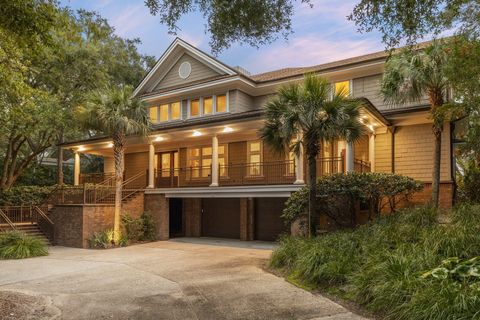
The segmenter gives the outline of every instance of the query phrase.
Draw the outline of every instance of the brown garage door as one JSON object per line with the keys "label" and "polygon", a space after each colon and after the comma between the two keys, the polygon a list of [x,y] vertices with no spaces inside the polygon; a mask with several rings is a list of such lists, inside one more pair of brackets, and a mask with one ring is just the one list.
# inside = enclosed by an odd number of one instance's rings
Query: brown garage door
{"label": "brown garage door", "polygon": [[202,207],[203,211],[202,216],[202,235],[210,237],[231,238],[239,239],[240,235],[240,203],[239,199],[221,198],[213,198],[211,199],[207,198],[202,200]]}
{"label": "brown garage door", "polygon": [[281,217],[282,212],[286,198],[255,198],[255,239],[257,240],[272,241],[277,239],[279,235],[285,231],[286,227],[284,221]]}

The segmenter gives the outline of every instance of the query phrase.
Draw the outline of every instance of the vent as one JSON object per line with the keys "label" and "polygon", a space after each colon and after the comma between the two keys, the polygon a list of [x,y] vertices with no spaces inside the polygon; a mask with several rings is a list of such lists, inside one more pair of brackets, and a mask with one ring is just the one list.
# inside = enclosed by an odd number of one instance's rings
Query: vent
{"label": "vent", "polygon": [[180,65],[179,70],[179,74],[180,78],[185,79],[187,79],[191,73],[191,64],[188,62],[184,62]]}

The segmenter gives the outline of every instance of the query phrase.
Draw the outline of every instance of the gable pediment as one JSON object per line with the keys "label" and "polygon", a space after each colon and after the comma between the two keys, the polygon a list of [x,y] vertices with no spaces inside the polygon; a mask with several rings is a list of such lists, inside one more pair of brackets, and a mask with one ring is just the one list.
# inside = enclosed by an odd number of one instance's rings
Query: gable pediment
{"label": "gable pediment", "polygon": [[211,78],[225,74],[224,72],[220,72],[210,67],[187,53],[184,53],[171,67],[164,77],[158,80],[158,84],[154,87],[153,91],[176,86],[187,84],[189,83]]}
{"label": "gable pediment", "polygon": [[137,96],[163,89],[185,85],[205,79],[213,79],[216,77],[224,75],[234,75],[238,72],[206,54],[200,50],[177,38],[170,46],[134,91],[134,95]]}

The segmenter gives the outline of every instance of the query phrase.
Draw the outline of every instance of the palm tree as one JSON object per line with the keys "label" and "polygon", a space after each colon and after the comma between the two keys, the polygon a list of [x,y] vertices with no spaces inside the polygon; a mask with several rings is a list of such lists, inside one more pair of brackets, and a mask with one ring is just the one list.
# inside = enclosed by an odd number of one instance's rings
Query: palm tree
{"label": "palm tree", "polygon": [[441,139],[445,118],[440,110],[445,103],[447,99],[448,84],[445,69],[448,59],[448,54],[443,43],[439,41],[435,41],[423,50],[416,50],[406,51],[400,54],[392,55],[388,60],[386,64],[381,86],[381,91],[384,97],[385,102],[392,105],[401,104],[414,101],[419,101],[426,96],[429,100],[431,117],[433,121],[432,129],[435,138],[434,157],[434,163],[432,177],[432,190],[431,201],[434,206],[438,208],[439,200],[439,192],[441,157]]}
{"label": "palm tree", "polygon": [[126,137],[130,135],[138,135],[145,136],[149,130],[149,121],[146,107],[141,100],[132,98],[133,89],[129,86],[112,86],[112,87],[97,91],[90,97],[87,104],[85,121],[87,126],[92,130],[96,130],[112,138],[115,167],[115,202],[114,225],[114,239],[117,240],[120,234],[120,219],[122,195],[122,189],[124,166],[124,154]]}
{"label": "palm tree", "polygon": [[310,221],[316,221],[317,216],[316,209],[316,158],[320,150],[322,140],[344,139],[350,143],[359,138],[363,131],[363,127],[359,119],[359,110],[360,102],[355,99],[347,98],[344,91],[332,93],[332,86],[323,78],[307,73],[302,84],[291,84],[280,88],[276,97],[266,103],[266,117],[265,124],[261,132],[262,139],[274,149],[279,152],[292,151],[298,155],[304,147],[308,161],[309,209],[309,232],[315,232],[314,225]]}

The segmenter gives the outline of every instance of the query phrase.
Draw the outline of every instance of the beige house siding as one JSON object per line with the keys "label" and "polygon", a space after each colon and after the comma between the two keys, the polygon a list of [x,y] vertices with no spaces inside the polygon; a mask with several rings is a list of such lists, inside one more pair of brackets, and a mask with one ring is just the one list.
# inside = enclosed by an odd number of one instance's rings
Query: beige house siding
{"label": "beige house siding", "polygon": [[138,153],[130,153],[125,155],[125,179],[127,179],[140,172],[146,172],[148,169],[148,152],[140,152]]}
{"label": "beige house siding", "polygon": [[368,161],[369,161],[369,155],[368,157],[369,147],[369,137],[368,135],[364,135],[354,143],[354,158],[359,160]]}
{"label": "beige house siding", "polygon": [[230,112],[235,113],[240,112],[244,112],[249,111],[253,109],[253,101],[252,97],[245,93],[239,90],[233,90],[229,92],[229,102]]}
{"label": "beige house siding", "polygon": [[[179,60],[175,63],[171,69],[154,89],[157,90],[174,86],[186,84],[195,81],[212,77],[220,75],[218,73],[206,65],[191,56],[187,54],[183,54]],[[179,67],[183,62],[189,62],[191,65],[191,72],[190,76],[186,79],[180,78],[178,73]]]}
{"label": "beige house siding", "polygon": [[357,78],[353,80],[353,95],[356,97],[362,97],[366,98],[380,111],[384,110],[388,110],[402,108],[406,108],[420,105],[424,105],[428,104],[428,99],[425,97],[419,101],[395,106],[388,105],[384,103],[382,95],[380,93],[380,84],[382,76],[381,73],[377,75],[369,76],[367,77]]}
{"label": "beige house siding", "polygon": [[381,134],[376,134],[375,139],[375,171],[380,172],[392,172],[391,161],[391,132]]}
{"label": "beige house siding", "polygon": [[104,160],[104,173],[108,173],[113,172],[115,171],[114,158],[112,157],[106,157],[105,155]]}
{"label": "beige house siding", "polygon": [[[430,124],[397,127],[395,135],[395,173],[409,176],[413,178],[428,182],[432,181],[433,160],[434,152],[434,138]],[[441,179],[443,181],[451,181],[450,166],[450,154],[449,127],[447,124],[442,137]]]}

